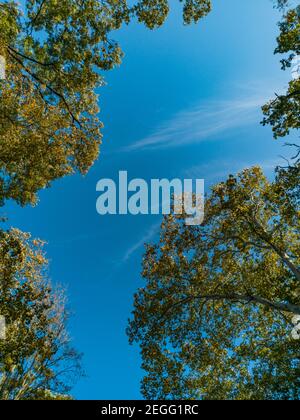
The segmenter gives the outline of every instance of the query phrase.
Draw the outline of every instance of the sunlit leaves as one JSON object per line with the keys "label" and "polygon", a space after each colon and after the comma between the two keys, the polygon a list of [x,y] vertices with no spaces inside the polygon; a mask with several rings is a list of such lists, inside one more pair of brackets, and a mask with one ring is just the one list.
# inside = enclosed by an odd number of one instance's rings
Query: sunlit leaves
{"label": "sunlit leaves", "polygon": [[[300,7],[287,12],[280,24],[280,34],[277,40],[278,45],[274,53],[281,54],[287,54],[289,55],[281,60],[283,69],[291,71],[291,79],[287,93],[284,95],[279,95],[263,107],[263,111],[265,115],[263,122],[264,125],[268,124],[272,126],[273,132],[275,138],[284,137],[289,134],[292,130],[300,128]],[[293,66],[299,70],[293,72]]]}
{"label": "sunlit leaves", "polygon": [[200,19],[206,16],[211,10],[211,1],[209,0],[204,0],[200,2],[196,0],[186,0],[184,7],[184,19],[185,23],[189,24],[193,22],[197,22]]}
{"label": "sunlit leaves", "polygon": [[65,328],[67,317],[65,306],[65,299],[62,291],[52,289],[47,279],[47,270],[46,261],[42,248],[42,242],[30,239],[30,235],[14,230],[8,232],[0,230],[0,314],[5,317],[7,328],[5,340],[0,340],[0,399],[67,399],[58,393],[68,392],[70,383],[66,376],[73,380],[79,372],[79,356],[70,346],[70,341]]}
{"label": "sunlit leaves", "polygon": [[205,220],[203,226],[187,227],[182,217],[167,217],[162,225],[159,244],[147,246],[143,264],[143,274],[146,284],[135,295],[133,318],[129,326],[128,332],[131,342],[138,342],[142,349],[143,364],[146,374],[142,384],[144,397],[158,399],[175,398],[226,399],[258,399],[299,398],[299,369],[300,343],[291,339],[291,320],[295,312],[300,314],[300,279],[299,204],[285,189],[281,176],[273,183],[269,182],[259,168],[251,168],[215,186],[207,200]]}

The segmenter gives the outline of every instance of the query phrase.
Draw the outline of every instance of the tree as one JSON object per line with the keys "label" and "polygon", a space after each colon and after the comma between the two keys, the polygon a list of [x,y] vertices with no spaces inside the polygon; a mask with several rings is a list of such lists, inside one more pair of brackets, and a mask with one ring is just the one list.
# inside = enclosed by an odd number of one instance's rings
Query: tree
{"label": "tree", "polygon": [[300,6],[295,9],[289,10],[284,17],[283,21],[279,23],[280,30],[280,34],[277,40],[278,44],[274,54],[284,54],[289,53],[288,57],[281,60],[283,70],[289,69],[292,71],[294,66],[293,80],[289,83],[289,87],[287,93],[283,95],[276,95],[276,98],[263,107],[263,111],[265,115],[263,122],[264,125],[270,124],[272,127],[275,138],[284,137],[289,134],[291,130],[300,129],[300,40]]}
{"label": "tree", "polygon": [[[110,33],[129,23],[134,17],[151,29],[161,26],[169,13],[169,2],[165,0],[141,0],[127,4],[126,0],[90,0],[86,1],[68,0],[26,0],[24,15],[16,3],[8,1],[0,5],[0,53],[7,61],[7,79],[0,84],[0,204],[11,198],[23,205],[36,202],[36,192],[40,189],[49,186],[51,181],[78,170],[82,173],[86,173],[97,157],[100,143],[102,124],[98,117],[99,110],[96,89],[104,84],[103,72],[111,69],[120,64],[123,54],[118,43],[110,39]],[[184,23],[196,22],[210,11],[210,0],[184,0]]]}
{"label": "tree", "polygon": [[[283,70],[290,69],[292,76],[287,93],[283,95],[276,95],[276,98],[271,101],[262,108],[265,115],[262,125],[271,125],[275,139],[284,138],[292,132],[300,128],[300,7],[295,8],[287,11],[279,25],[280,30],[280,34],[277,39],[278,45],[274,54],[290,54],[281,60]],[[276,170],[280,184],[283,185],[287,192],[294,201],[299,203],[300,195],[300,145],[296,143],[287,143],[288,146],[292,146],[296,151],[288,163],[286,167],[281,167]],[[287,2],[282,1],[280,5],[283,7]]]}
{"label": "tree", "polygon": [[80,373],[80,355],[70,346],[70,340],[66,331],[67,314],[64,295],[62,291],[53,289],[47,279],[46,268],[47,268],[41,241],[31,240],[29,235],[22,233],[14,229],[7,232],[0,230],[0,314],[6,319],[6,340],[0,340],[0,399],[5,400],[46,399],[68,399],[69,386]]}
{"label": "tree", "polygon": [[140,343],[143,359],[143,367],[147,373],[143,381],[142,390],[146,398],[255,399],[299,399],[300,342],[291,338],[293,316],[300,314],[300,276],[299,207],[285,189],[279,178],[273,182],[268,181],[259,168],[252,168],[215,186],[206,204],[205,220],[203,226],[185,226],[183,216],[171,216],[166,218],[162,225],[160,241],[158,245],[148,245],[143,264],[143,275],[147,284],[135,294],[133,318],[130,322],[128,332],[131,341]]}

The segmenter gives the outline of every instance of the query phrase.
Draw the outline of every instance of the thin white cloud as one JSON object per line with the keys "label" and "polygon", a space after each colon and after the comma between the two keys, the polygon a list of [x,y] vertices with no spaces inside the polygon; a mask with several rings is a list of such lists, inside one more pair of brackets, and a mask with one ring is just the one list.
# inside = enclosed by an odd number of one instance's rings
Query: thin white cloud
{"label": "thin white cloud", "polygon": [[152,225],[146,232],[143,237],[130,247],[128,248],[123,257],[121,261],[121,263],[126,263],[132,256],[136,252],[142,247],[144,246],[144,244],[151,240],[154,236],[159,230],[161,223],[161,222]]}
{"label": "thin white cloud", "polygon": [[123,150],[128,151],[151,149],[157,149],[182,146],[187,144],[196,143],[227,134],[229,130],[247,126],[255,122],[259,124],[261,117],[260,107],[271,97],[267,94],[264,95],[260,94],[253,96],[246,95],[243,99],[237,99],[218,101],[211,101],[187,111],[180,112],[164,123],[150,135],[140,140],[129,145]]}

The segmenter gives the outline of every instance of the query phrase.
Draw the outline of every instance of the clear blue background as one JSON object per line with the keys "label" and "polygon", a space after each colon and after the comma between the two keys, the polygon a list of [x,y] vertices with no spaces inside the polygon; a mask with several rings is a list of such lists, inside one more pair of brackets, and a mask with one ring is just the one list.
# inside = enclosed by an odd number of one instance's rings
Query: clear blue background
{"label": "clear blue background", "polygon": [[[189,176],[206,179],[207,186],[233,172],[254,164],[261,164],[270,175],[280,156],[289,153],[280,142],[273,141],[270,128],[258,125],[262,117],[259,105],[286,87],[291,75],[280,71],[279,57],[273,57],[278,29],[279,13],[273,9],[272,0],[214,0],[214,11],[196,26],[186,27],[182,25],[181,4],[171,0],[172,11],[164,28],[152,32],[135,23],[114,34],[126,54],[121,67],[106,75],[107,86],[99,91],[102,120],[105,124],[103,144],[100,158],[85,178],[77,175],[55,182],[51,189],[40,192],[40,201],[38,207],[22,209],[10,203],[6,208],[10,224],[48,241],[46,249],[50,262],[50,278],[55,283],[61,283],[67,287],[70,307],[73,312],[70,329],[74,344],[84,355],[84,367],[88,376],[75,386],[74,394],[77,399],[140,399],[139,385],[141,377],[139,348],[129,346],[125,330],[131,311],[134,291],[143,284],[140,274],[144,242],[155,240],[160,216],[99,216],[95,211],[97,181],[101,178],[117,179],[119,170],[128,170],[130,178],[169,178]],[[144,146],[149,138],[154,142],[151,148]]]}

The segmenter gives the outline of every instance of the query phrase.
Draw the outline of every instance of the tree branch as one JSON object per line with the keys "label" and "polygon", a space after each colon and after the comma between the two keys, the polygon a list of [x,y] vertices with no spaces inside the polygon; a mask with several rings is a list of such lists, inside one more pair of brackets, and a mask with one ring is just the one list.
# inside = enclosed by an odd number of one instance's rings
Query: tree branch
{"label": "tree branch", "polygon": [[287,312],[293,314],[300,315],[300,306],[287,303],[281,303],[273,302],[267,299],[258,296],[237,294],[236,293],[226,294],[221,293],[219,294],[195,295],[189,296],[177,302],[169,307],[163,314],[159,319],[162,319],[166,316],[168,312],[176,307],[195,300],[216,301],[228,301],[234,303],[243,303],[247,304],[251,303],[257,303],[274,310],[282,312]]}
{"label": "tree branch", "polygon": [[76,122],[81,128],[82,126],[81,122],[77,119],[70,108],[70,107],[63,94],[62,94],[54,89],[48,84],[46,83],[42,80],[38,76],[25,66],[23,62],[10,51],[8,49],[8,51],[12,58],[16,60],[29,75],[35,80],[42,85],[45,85],[48,90],[56,96],[60,98],[63,102],[65,104],[66,108],[72,119],[74,124]]}

